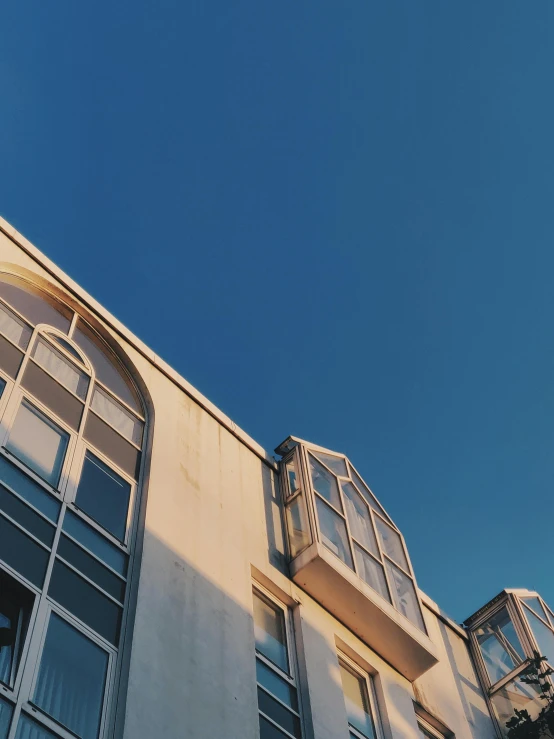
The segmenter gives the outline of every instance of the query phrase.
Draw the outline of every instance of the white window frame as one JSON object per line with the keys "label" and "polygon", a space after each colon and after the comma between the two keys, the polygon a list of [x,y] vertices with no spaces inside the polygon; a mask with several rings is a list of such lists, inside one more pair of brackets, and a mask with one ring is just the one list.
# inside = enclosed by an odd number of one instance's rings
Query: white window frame
{"label": "white window frame", "polygon": [[[337,650],[337,664],[340,670],[340,663],[342,662],[348,670],[352,672],[364,682],[366,689],[366,695],[368,699],[376,739],[385,739],[382,724],[374,681],[376,672],[371,673],[361,668],[358,664],[342,651]],[[367,737],[347,721],[347,731],[360,739],[372,739]],[[344,701],[344,693],[341,682],[340,686]],[[347,716],[345,707],[345,716]]]}
{"label": "white window frame", "polygon": [[[252,593],[264,600],[268,601],[282,612],[285,628],[286,650],[290,673],[289,675],[255,648],[255,659],[258,659],[292,687],[296,692],[298,711],[296,711],[279,699],[256,680],[255,685],[299,719],[302,737],[306,737],[301,693],[297,679],[298,669],[296,646],[294,636],[293,614],[290,608],[257,582],[252,581]],[[258,708],[258,714],[274,726],[284,735],[292,739],[297,739],[263,712]]]}

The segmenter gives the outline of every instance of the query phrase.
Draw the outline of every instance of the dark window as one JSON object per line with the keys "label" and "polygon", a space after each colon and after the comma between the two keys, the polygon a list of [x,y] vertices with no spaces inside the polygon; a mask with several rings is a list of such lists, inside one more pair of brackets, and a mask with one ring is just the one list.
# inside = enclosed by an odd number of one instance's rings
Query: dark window
{"label": "dark window", "polygon": [[24,577],[38,587],[42,587],[50,553],[43,548],[0,514],[0,558],[16,570]]}
{"label": "dark window", "polygon": [[5,380],[0,377],[0,397],[1,397],[6,386],[6,384]]}
{"label": "dark window", "polygon": [[128,558],[126,554],[111,543],[101,534],[72,512],[67,509],[64,519],[63,528],[71,537],[75,539],[90,551],[101,559],[109,566],[121,575],[126,576]]}
{"label": "dark window", "polygon": [[124,539],[125,535],[131,488],[130,484],[123,479],[91,453],[87,452],[84,463],[75,501],[76,505],[104,528],[120,540]]}
{"label": "dark window", "polygon": [[0,481],[17,493],[51,520],[55,523],[57,522],[61,505],[55,498],[15,465],[0,454]]}
{"label": "dark window", "polygon": [[39,673],[33,697],[34,704],[57,721],[83,739],[96,739],[99,732],[108,662],[108,653],[56,614],[52,612],[41,659]]}
{"label": "dark window", "polygon": [[53,526],[0,484],[0,507],[6,514],[19,523],[28,531],[47,545],[51,547],[56,529]]}
{"label": "dark window", "polygon": [[123,601],[125,592],[125,582],[105,567],[87,552],[64,535],[62,535],[59,542],[57,550],[57,554],[75,567],[86,576],[119,601]]}
{"label": "dark window", "polygon": [[136,478],[138,475],[140,456],[139,451],[96,415],[89,410],[85,428],[84,437],[88,441],[100,451],[113,461],[124,471],[131,476]]}
{"label": "dark window", "polygon": [[12,577],[0,569],[0,681],[9,687],[13,687],[17,669],[21,656],[25,640],[34,598],[32,594]]}
{"label": "dark window", "polygon": [[115,646],[118,644],[122,609],[60,561],[56,559],[49,588],[49,595],[59,603]]}
{"label": "dark window", "polygon": [[[6,739],[9,731],[11,718],[13,712],[13,708],[11,704],[1,698],[0,699],[0,739]],[[41,737],[37,737],[36,739],[41,739]]]}

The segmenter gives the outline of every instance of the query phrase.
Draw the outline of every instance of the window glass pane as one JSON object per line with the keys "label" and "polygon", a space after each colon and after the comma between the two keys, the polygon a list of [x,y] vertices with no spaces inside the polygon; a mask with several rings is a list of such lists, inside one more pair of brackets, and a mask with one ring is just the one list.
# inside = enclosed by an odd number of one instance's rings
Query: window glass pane
{"label": "window glass pane", "polygon": [[294,710],[298,712],[298,704],[297,700],[296,689],[259,659],[256,659],[256,666],[257,681],[262,685],[270,692],[284,703]]}
{"label": "window glass pane", "polygon": [[93,412],[89,412],[85,426],[84,438],[110,459],[119,467],[128,474],[136,478],[139,472],[140,456],[138,449],[129,442],[104,421]]}
{"label": "window glass pane", "polygon": [[[25,640],[34,598],[30,592],[6,573],[0,570],[0,681],[9,687],[13,687],[17,669],[21,656]],[[2,708],[0,703],[0,713]]]}
{"label": "window glass pane", "polygon": [[271,723],[265,719],[262,715],[259,716],[260,732],[260,739],[289,739],[286,734],[281,731]]}
{"label": "window glass pane", "polygon": [[33,701],[37,706],[83,739],[97,739],[99,731],[108,663],[108,654],[88,638],[57,615],[52,612],[50,619],[34,693]]}
{"label": "window glass pane", "polygon": [[61,505],[55,498],[16,466],[0,454],[0,481],[4,483],[26,500],[37,509],[55,523],[57,522]]}
{"label": "window glass pane", "polygon": [[30,283],[16,276],[4,274],[0,277],[0,296],[10,305],[34,325],[41,323],[49,324],[65,333],[68,331],[73,313],[69,308]]}
{"label": "window glass pane", "polygon": [[82,357],[76,349],[69,342],[58,335],[47,331],[49,337],[68,352],[76,359],[82,364],[85,364]]}
{"label": "window glass pane", "polygon": [[116,358],[104,343],[89,327],[79,320],[73,335],[73,339],[84,352],[93,365],[98,379],[119,398],[137,412],[142,413],[142,409],[136,392],[130,380]]}
{"label": "window glass pane", "polygon": [[0,698],[0,739],[7,739],[11,718],[13,711],[11,704],[4,700],[5,699]]}
{"label": "window glass pane", "polygon": [[345,460],[341,457],[336,456],[319,452],[314,452],[314,455],[328,467],[333,472],[337,475],[343,477],[349,477]]}
{"label": "window glass pane", "polygon": [[126,587],[125,582],[112,572],[105,567],[97,560],[63,534],[60,538],[57,550],[57,554],[76,568],[105,591],[121,602],[123,602]]}
{"label": "window glass pane", "polygon": [[522,683],[520,679],[516,678],[492,696],[492,703],[504,736],[507,736],[506,724],[514,715],[514,710],[527,710],[532,719],[536,718],[544,704],[540,697],[536,686]]}
{"label": "window glass pane", "polygon": [[0,334],[0,367],[13,379],[15,378],[19,370],[24,354]]}
{"label": "window glass pane", "polygon": [[370,739],[372,739],[375,735],[371,713],[369,705],[366,682],[362,677],[357,675],[340,662],[339,664],[343,691],[347,715],[349,724]]}
{"label": "window glass pane", "polygon": [[66,388],[84,400],[88,387],[89,377],[43,339],[39,339],[32,350],[32,356],[42,367],[54,377]]}
{"label": "window glass pane", "polygon": [[381,514],[385,519],[390,520],[389,517],[373,495],[368,487],[354,469],[350,463],[349,465],[350,475],[359,491],[373,509]]}
{"label": "window glass pane", "polygon": [[544,609],[538,597],[521,598],[521,600],[528,606],[537,614],[546,621],[549,622]]}
{"label": "window glass pane", "polygon": [[82,401],[59,383],[44,370],[31,360],[26,366],[21,383],[22,387],[27,390],[37,399],[41,402],[74,430],[78,429],[81,421],[84,405]]}
{"label": "window glass pane", "polygon": [[111,543],[103,536],[71,511],[67,510],[63,522],[63,530],[79,542],[90,551],[101,559],[109,566],[121,575],[125,576],[127,569],[127,555]]}
{"label": "window glass pane", "polygon": [[351,568],[354,569],[344,520],[339,515],[320,499],[316,497],[316,506],[319,522],[319,526],[323,544]]}
{"label": "window glass pane", "polygon": [[14,343],[22,349],[26,349],[32,332],[32,329],[4,305],[0,302],[0,332],[2,333]]}
{"label": "window glass pane", "polygon": [[393,603],[397,610],[408,618],[413,623],[425,633],[425,628],[422,615],[420,610],[412,580],[408,577],[390,562],[386,559],[386,567],[392,589]]}
{"label": "window glass pane", "polygon": [[293,714],[290,710],[283,706],[262,689],[258,687],[258,706],[261,711],[289,733],[296,737],[300,737],[300,722],[298,717]]}
{"label": "window glass pane", "polygon": [[390,597],[386,583],[383,567],[359,547],[354,545],[356,561],[359,576],[371,587],[390,603]]}
{"label": "window glass pane", "polygon": [[309,545],[311,541],[308,518],[305,501],[302,495],[300,495],[286,506],[286,512],[291,554],[293,558]]}
{"label": "window glass pane", "polygon": [[401,539],[397,532],[395,531],[377,516],[375,516],[375,520],[378,533],[382,548],[384,552],[388,556],[405,570],[409,573],[409,569]]}
{"label": "window glass pane", "polygon": [[69,436],[39,411],[28,403],[24,402],[19,407],[15,421],[12,427],[6,447],[15,456],[53,486],[57,486],[68,443]]}
{"label": "window glass pane", "polygon": [[22,713],[19,720],[16,736],[16,739],[59,739],[57,735],[55,735]]}
{"label": "window glass pane", "polygon": [[289,493],[292,494],[297,491],[299,487],[294,459],[291,459],[286,465],[286,473],[288,478],[289,488]]}
{"label": "window glass pane", "polygon": [[527,618],[539,647],[540,655],[546,657],[551,666],[554,664],[554,634],[550,628],[548,627],[528,609],[524,609]]}
{"label": "window glass pane", "polygon": [[56,559],[48,592],[49,596],[55,600],[115,646],[118,646],[122,612],[120,607],[59,560]]}
{"label": "window glass pane", "polygon": [[475,634],[492,684],[494,684],[518,665],[524,660],[524,653],[509,615],[507,609],[504,607],[483,625],[476,629]]}
{"label": "window glass pane", "polygon": [[282,610],[254,592],[253,597],[253,611],[256,649],[285,672],[288,673],[289,668],[286,641],[286,633],[284,615]]}
{"label": "window glass pane", "polygon": [[43,584],[49,557],[49,552],[25,534],[17,527],[0,515],[0,558],[25,578],[40,588]]}
{"label": "window glass pane", "polygon": [[54,538],[55,529],[50,523],[40,516],[21,500],[10,492],[4,486],[0,484],[0,509],[6,513],[9,517],[16,521],[32,534],[48,546],[51,546]]}
{"label": "window glass pane", "polygon": [[0,376],[0,397],[1,397],[6,386],[6,381],[2,378]]}
{"label": "window glass pane", "polygon": [[336,478],[331,474],[318,462],[309,454],[311,476],[315,490],[338,510],[342,513],[342,506]]}
{"label": "window glass pane", "polygon": [[92,454],[87,452],[85,458],[76,496],[76,505],[104,528],[122,541],[125,536],[131,489],[131,485],[113,471]]}
{"label": "window glass pane", "polygon": [[93,396],[91,406],[99,415],[120,433],[135,444],[140,445],[142,440],[143,423],[135,417],[120,404],[112,398],[100,388],[96,386]]}
{"label": "window glass pane", "polygon": [[368,507],[353,485],[350,483],[341,482],[345,503],[346,511],[352,537],[354,538],[367,549],[378,557],[380,557]]}

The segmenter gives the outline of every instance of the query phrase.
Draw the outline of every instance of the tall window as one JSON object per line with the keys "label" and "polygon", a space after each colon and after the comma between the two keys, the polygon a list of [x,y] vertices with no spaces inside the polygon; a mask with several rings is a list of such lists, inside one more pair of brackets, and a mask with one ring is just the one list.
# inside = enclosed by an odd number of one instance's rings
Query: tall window
{"label": "tall window", "polygon": [[292,640],[287,609],[269,596],[254,588],[253,595],[253,611],[256,649],[256,667],[260,733],[261,739],[301,739],[302,734],[301,729],[300,708],[295,677],[294,656],[291,650]]}
{"label": "tall window", "polygon": [[0,739],[105,738],[113,721],[114,691],[121,658],[122,630],[129,597],[127,583],[133,566],[143,437],[146,422],[142,399],[123,363],[95,330],[65,304],[20,277],[0,274],[0,507]]}
{"label": "tall window", "polygon": [[376,721],[376,711],[371,678],[363,673],[347,659],[343,657],[339,659],[339,667],[349,729],[350,739],[379,739],[380,735],[378,723]]}

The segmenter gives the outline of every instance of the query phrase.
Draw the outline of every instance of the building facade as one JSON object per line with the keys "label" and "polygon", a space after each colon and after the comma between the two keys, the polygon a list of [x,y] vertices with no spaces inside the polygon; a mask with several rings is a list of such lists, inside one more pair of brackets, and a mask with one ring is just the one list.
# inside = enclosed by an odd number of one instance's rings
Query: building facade
{"label": "building facade", "polygon": [[536,593],[504,591],[461,627],[450,620],[418,587],[402,534],[346,456],[291,436],[277,447],[278,462],[106,311],[5,221],[0,220],[0,739],[212,739],[417,739],[421,737],[498,738],[513,707],[537,708],[538,700],[519,677],[536,648],[554,657],[554,617]]}

